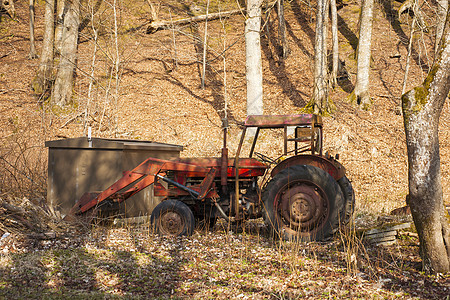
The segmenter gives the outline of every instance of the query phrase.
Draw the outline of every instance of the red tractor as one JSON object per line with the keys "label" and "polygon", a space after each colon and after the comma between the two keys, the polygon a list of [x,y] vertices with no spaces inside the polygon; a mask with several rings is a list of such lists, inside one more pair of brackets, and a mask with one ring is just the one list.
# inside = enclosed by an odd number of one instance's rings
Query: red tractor
{"label": "red tractor", "polygon": [[[103,206],[110,204],[119,203],[154,183],[154,196],[164,197],[152,212],[150,221],[156,233],[173,236],[192,234],[197,220],[213,225],[217,217],[222,217],[229,222],[236,222],[263,217],[266,223],[273,232],[285,239],[310,240],[323,240],[329,238],[342,223],[347,223],[353,211],[355,197],[351,184],[345,175],[345,168],[333,157],[322,154],[322,120],[320,116],[310,114],[267,116],[248,116],[243,125],[243,132],[234,158],[228,158],[228,150],[226,146],[227,125],[224,120],[224,146],[220,158],[179,158],[168,160],[149,158],[131,171],[124,172],[124,176],[101,193],[86,192],[71,210],[66,219],[72,219],[83,216],[94,216]],[[283,129],[284,154],[281,159],[274,160],[263,154],[254,151],[260,132],[264,129]],[[240,158],[247,132],[251,127],[253,139],[247,158]],[[294,134],[288,136],[288,130],[293,130]]]}

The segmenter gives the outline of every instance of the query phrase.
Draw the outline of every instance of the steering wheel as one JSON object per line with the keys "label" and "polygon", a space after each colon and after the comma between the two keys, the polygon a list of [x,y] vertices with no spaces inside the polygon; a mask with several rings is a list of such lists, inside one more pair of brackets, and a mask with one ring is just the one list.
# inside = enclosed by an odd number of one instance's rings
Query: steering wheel
{"label": "steering wheel", "polygon": [[272,164],[276,162],[269,157],[265,155],[255,151],[254,153],[257,158],[263,162],[270,164]]}

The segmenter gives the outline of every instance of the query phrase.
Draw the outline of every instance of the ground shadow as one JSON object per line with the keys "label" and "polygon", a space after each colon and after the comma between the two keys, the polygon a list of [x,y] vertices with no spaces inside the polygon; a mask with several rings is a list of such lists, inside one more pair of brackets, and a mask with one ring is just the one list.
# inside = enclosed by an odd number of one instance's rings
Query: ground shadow
{"label": "ground shadow", "polygon": [[[281,49],[278,38],[274,34],[274,27],[273,29],[272,24],[269,20],[266,25],[268,27],[264,34],[261,38],[261,48],[263,53],[265,57],[269,63],[269,68],[271,72],[275,77],[277,79],[278,85],[282,88],[283,94],[287,96],[292,102],[295,106],[300,107],[304,107],[308,102],[303,98],[309,96],[301,92],[297,88],[292,82],[287,73],[284,59],[281,57],[276,49]],[[292,36],[292,30],[286,21],[286,27]],[[308,53],[304,47],[301,47],[301,50]]]}
{"label": "ground shadow", "polygon": [[[225,99],[223,93],[224,84],[218,75],[219,70],[215,70],[212,66],[209,59],[210,54],[208,50],[206,52],[206,60],[204,72],[204,88],[209,90],[213,98],[213,101],[207,101],[216,111],[222,120],[225,116]],[[201,61],[202,63],[203,59],[204,45],[198,28],[198,24],[192,22],[190,27],[193,37],[193,44],[197,58],[197,71],[201,82],[203,73]],[[231,110],[229,108],[226,113],[227,117],[229,121],[236,124],[237,122]],[[227,53],[222,54],[226,55]]]}
{"label": "ground shadow", "polygon": [[[63,238],[52,241],[40,241],[30,247],[31,251],[11,256],[12,260],[11,267],[0,265],[0,275],[2,279],[2,285],[0,289],[0,298],[11,299],[68,299],[72,297],[76,299],[120,299],[122,294],[132,298],[153,299],[168,299],[179,287],[179,273],[186,260],[180,255],[184,248],[183,239],[176,242],[171,241],[172,247],[163,248],[168,244],[157,237],[152,237],[164,253],[154,254],[155,248],[150,242],[151,248],[141,243],[137,243],[138,237],[134,236],[128,227],[130,243],[128,247],[112,246],[106,242],[107,238],[99,237],[95,238],[86,233],[80,240],[81,244],[75,244],[67,238]],[[92,243],[96,246],[85,246]]]}
{"label": "ground shadow", "polygon": [[315,30],[314,30],[307,24],[312,23],[312,19],[308,21],[308,17],[305,13],[302,8],[303,7],[299,5],[298,1],[292,1],[291,4],[292,11],[298,23],[310,40],[312,45],[316,44],[315,43]]}
{"label": "ground shadow", "polygon": [[[399,39],[399,43],[408,50],[410,38],[407,36],[401,27],[401,24],[398,17],[398,12],[393,9],[392,5],[392,1],[386,0],[379,0],[379,1],[383,8],[385,14],[385,18],[390,22],[391,26],[397,35]],[[429,67],[427,63],[422,59],[413,46],[412,47],[411,52],[411,56],[415,62],[421,69],[427,73],[429,72]]]}
{"label": "ground shadow", "polygon": [[[219,88],[223,87],[223,83],[217,79],[214,72],[211,68],[207,68],[208,75],[213,74],[213,76],[207,77],[209,84],[205,87],[211,90],[214,99],[211,101],[204,97],[199,95],[189,88],[176,76],[175,67],[172,63],[159,58],[149,57],[137,62],[137,64],[146,61],[160,62],[164,69],[164,74],[147,71],[137,71],[127,67],[124,68],[123,75],[137,75],[151,74],[155,76],[159,76],[158,79],[166,81],[181,88],[191,96],[196,99],[212,106],[216,111],[220,118],[223,118],[224,114],[224,99],[223,94],[213,88],[218,86]],[[229,122],[237,124],[238,122],[231,111],[227,111],[227,115]],[[178,62],[178,67],[183,66],[189,67],[187,66],[199,65],[198,62],[192,62],[186,63]],[[238,73],[237,76],[245,76],[245,74]],[[232,70],[227,72],[233,72]]]}
{"label": "ground shadow", "polygon": [[359,40],[355,33],[350,29],[344,19],[338,14],[337,16],[338,22],[338,29],[341,34],[346,38],[348,42],[351,46],[354,51],[356,52],[358,46]]}

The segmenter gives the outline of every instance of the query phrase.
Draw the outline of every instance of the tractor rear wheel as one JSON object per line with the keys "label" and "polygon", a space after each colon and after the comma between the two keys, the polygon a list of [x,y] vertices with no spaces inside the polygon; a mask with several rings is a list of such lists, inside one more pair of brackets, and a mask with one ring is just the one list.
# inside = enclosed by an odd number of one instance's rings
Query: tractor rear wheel
{"label": "tractor rear wheel", "polygon": [[165,200],[157,205],[152,212],[150,220],[151,225],[155,233],[165,236],[180,236],[184,235],[189,236],[193,234],[195,222],[194,216],[190,208],[183,202],[176,200]]}
{"label": "tractor rear wheel", "polygon": [[273,233],[286,240],[299,240],[303,241],[316,240],[324,240],[330,237],[338,229],[340,221],[340,214],[344,206],[344,198],[341,189],[336,181],[328,173],[321,169],[310,165],[297,165],[285,169],[274,176],[267,186],[263,194],[263,200],[265,207],[265,222],[273,231]]}
{"label": "tractor rear wheel", "polygon": [[344,225],[348,224],[352,216],[354,211],[355,201],[355,194],[350,181],[349,180],[345,175],[344,177],[343,177],[337,181],[343,193],[344,199],[344,204],[343,209],[340,216],[344,217],[342,221]]}

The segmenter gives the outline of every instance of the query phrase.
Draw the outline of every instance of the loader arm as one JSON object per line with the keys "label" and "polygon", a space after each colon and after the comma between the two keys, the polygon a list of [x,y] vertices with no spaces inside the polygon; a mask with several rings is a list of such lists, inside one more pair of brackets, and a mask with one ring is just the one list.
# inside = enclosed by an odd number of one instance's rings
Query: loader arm
{"label": "loader arm", "polygon": [[213,183],[213,179],[217,170],[191,164],[182,163],[177,161],[164,160],[153,158],[149,158],[130,171],[124,172],[123,177],[118,180],[99,194],[87,192],[76,203],[71,209],[64,219],[68,221],[74,220],[77,216],[85,213],[95,207],[97,207],[104,201],[108,199],[113,199],[117,202],[122,202],[144,189],[155,182],[156,175],[162,172],[172,171],[200,172],[205,174],[205,178],[200,186],[202,196],[206,196],[207,192]]}

